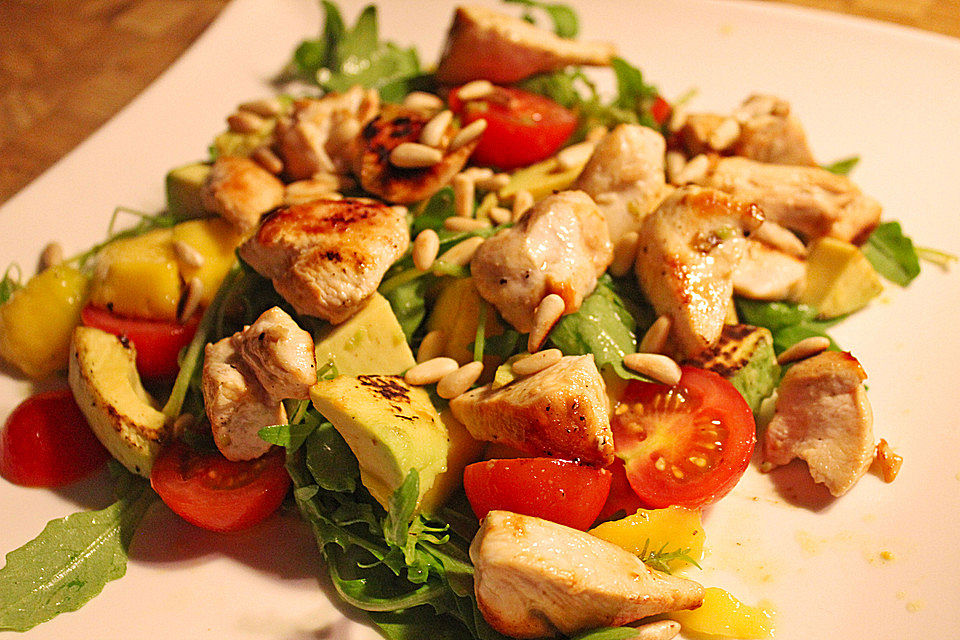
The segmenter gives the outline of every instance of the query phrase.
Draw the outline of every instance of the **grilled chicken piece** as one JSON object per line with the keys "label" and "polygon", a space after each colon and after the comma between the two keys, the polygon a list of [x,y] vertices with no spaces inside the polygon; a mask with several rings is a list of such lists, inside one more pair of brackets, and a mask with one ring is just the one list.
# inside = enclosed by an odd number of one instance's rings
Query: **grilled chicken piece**
{"label": "grilled chicken piece", "polygon": [[612,261],[612,247],[604,217],[595,204],[584,192],[566,191],[545,198],[533,207],[513,227],[501,231],[481,245],[471,262],[471,271],[477,290],[483,298],[497,307],[503,317],[521,332],[531,331],[535,308],[545,296],[554,293],[560,295],[565,303],[565,313],[572,313],[580,307],[583,299],[594,290],[598,278]]}
{"label": "grilled chicken piece", "polygon": [[[463,167],[479,142],[479,137],[451,152],[446,152],[440,162],[432,166],[419,168],[402,168],[394,166],[390,161],[390,152],[403,142],[418,142],[422,129],[430,120],[432,113],[396,105],[387,105],[381,114],[363,129],[361,137],[362,149],[358,156],[355,171],[359,177],[361,185],[365,190],[390,202],[406,204],[427,199],[448,183]],[[455,126],[450,124],[443,138],[443,145],[447,145],[456,133]]]}
{"label": "grilled chicken piece", "polygon": [[733,272],[733,286],[735,295],[757,300],[795,300],[802,290],[805,283],[806,273],[806,265],[804,261],[761,242],[751,238],[746,240],[743,253]]}
{"label": "grilled chicken piece", "polygon": [[318,99],[308,98],[295,101],[291,116],[279,119],[275,134],[276,148],[282,159],[287,177],[292,180],[308,179],[318,173],[337,174],[348,174],[353,167],[360,149],[359,134],[376,115],[380,109],[379,95],[375,89],[364,89],[357,84],[342,94],[332,93]]}
{"label": "grilled chicken piece", "polygon": [[584,191],[596,201],[607,222],[610,238],[614,243],[627,232],[638,230],[642,220],[665,196],[666,183],[664,169],[665,140],[659,132],[639,125],[621,124],[599,141],[591,157],[572,188]]}
{"label": "grilled chicken piece", "polygon": [[265,219],[259,230],[239,248],[241,257],[262,275],[272,280],[275,288],[299,313],[324,318],[334,323],[340,323],[352,316],[375,291],[387,269],[403,254],[409,243],[409,233],[404,212],[369,199],[346,198],[339,200],[323,199],[279,209]]}
{"label": "grilled chicken piece", "polygon": [[616,53],[616,48],[610,43],[581,41],[561,38],[550,32],[536,27],[520,19],[479,6],[467,6],[457,8],[447,39],[445,48],[437,67],[436,78],[441,84],[456,84],[478,79],[487,79],[494,83],[509,84],[538,73],[559,70],[572,65],[608,66]]}
{"label": "grilled chicken piece", "polygon": [[764,95],[753,95],[746,99],[731,116],[739,124],[739,135],[730,140],[726,140],[720,149],[714,143],[714,133],[728,118],[718,114],[691,114],[679,132],[677,138],[685,153],[690,157],[703,153],[718,152],[743,157],[761,162],[788,165],[816,166],[804,129],[797,118],[791,114],[790,105],[785,101],[774,96]]}
{"label": "grilled chicken piece", "polygon": [[758,205],[767,218],[803,236],[808,241],[825,235],[856,244],[864,241],[880,221],[881,208],[878,202],[866,195],[849,179],[817,167],[806,167],[768,164],[737,157],[719,158],[702,181],[703,185],[719,189],[739,199]]}
{"label": "grilled chicken piece", "polygon": [[766,431],[763,447],[764,463],[767,467],[782,465],[797,457],[806,461],[813,479],[824,484],[835,497],[846,493],[868,469],[874,457],[875,445],[872,429],[872,412],[863,383],[867,376],[858,361],[848,353],[827,351],[795,364],[787,371],[779,387],[775,414]]}
{"label": "grilled chicken piece", "polygon": [[715,344],[719,337],[732,298],[734,270],[743,252],[745,241],[743,236],[759,226],[763,219],[758,207],[744,203],[716,190],[688,186],[679,189],[667,198],[644,222],[640,230],[635,269],[640,285],[659,315],[668,315],[672,321],[672,336],[683,357],[689,357]]}
{"label": "grilled chicken piece", "polygon": [[282,204],[284,195],[284,184],[273,175],[248,158],[224,156],[215,161],[201,190],[201,200],[205,209],[216,213],[245,234],[255,228],[263,214]]}
{"label": "grilled chicken piece", "polygon": [[503,511],[491,511],[486,516],[470,547],[470,557],[475,567],[475,592],[479,609],[488,623],[499,632],[517,638],[535,638],[572,635],[596,627],[619,626],[656,614],[699,607],[703,599],[703,589],[698,583],[650,569],[636,556],[616,545],[581,531],[534,517]]}
{"label": "grilled chicken piece", "polygon": [[461,394],[450,401],[450,408],[456,418],[464,424],[474,439],[500,443],[532,454],[578,460],[587,464],[606,466],[613,461],[613,440],[609,423],[608,404],[604,383],[591,355],[564,357],[557,363],[539,372],[496,389],[488,385]]}
{"label": "grilled chicken piece", "polygon": [[232,336],[233,346],[264,388],[269,397],[276,399],[309,399],[309,389],[317,380],[314,345],[311,334],[300,328],[288,314],[277,306],[266,311],[252,324]]}
{"label": "grilled chicken piece", "polygon": [[227,459],[236,461],[254,459],[266,453],[272,446],[258,436],[259,430],[267,426],[287,423],[287,416],[280,400],[270,398],[256,377],[234,348],[232,338],[228,337],[206,346],[202,377],[202,388],[205,410],[209,421],[216,446]]}

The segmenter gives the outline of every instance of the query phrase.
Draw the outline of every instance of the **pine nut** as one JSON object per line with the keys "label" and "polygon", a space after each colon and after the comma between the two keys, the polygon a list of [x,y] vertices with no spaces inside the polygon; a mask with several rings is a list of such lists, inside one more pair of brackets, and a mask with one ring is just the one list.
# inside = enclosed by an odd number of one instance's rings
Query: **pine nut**
{"label": "pine nut", "polygon": [[497,225],[501,225],[509,222],[512,218],[512,214],[510,210],[503,207],[496,206],[491,208],[488,215],[492,222]]}
{"label": "pine nut", "polygon": [[284,203],[288,205],[300,204],[327,197],[338,188],[339,182],[336,176],[332,174],[324,174],[320,173],[311,178],[292,182],[285,186],[284,197]]}
{"label": "pine nut", "polygon": [[830,340],[822,336],[814,336],[803,339],[782,352],[777,358],[777,362],[782,365],[801,360],[817,355],[827,350],[830,345]]}
{"label": "pine nut", "polygon": [[616,203],[619,199],[620,196],[614,192],[603,192],[594,197],[594,201],[599,205],[610,205]]}
{"label": "pine nut", "polygon": [[205,261],[203,254],[194,247],[181,240],[177,240],[173,244],[174,253],[181,262],[189,267],[198,268],[202,267]]}
{"label": "pine nut", "polygon": [[243,103],[239,105],[238,110],[244,112],[249,112],[264,118],[272,118],[281,115],[284,111],[283,103],[278,98],[265,98]]}
{"label": "pine nut", "polygon": [[889,483],[893,482],[898,474],[902,466],[903,458],[893,450],[885,439],[881,438],[875,449],[875,464],[879,467],[880,475],[884,482]]}
{"label": "pine nut", "polygon": [[479,247],[483,244],[484,238],[476,236],[464,240],[449,249],[438,257],[437,261],[446,264],[454,266],[466,266],[470,263]]}
{"label": "pine nut", "polygon": [[475,185],[473,181],[462,174],[458,174],[453,177],[452,184],[454,195],[454,207],[455,215],[467,218],[471,218],[474,212],[475,198]]}
{"label": "pine nut", "polygon": [[686,163],[677,176],[675,183],[679,185],[698,182],[705,177],[709,169],[709,158],[704,154],[699,154]]}
{"label": "pine nut", "polygon": [[422,144],[432,147],[440,147],[443,141],[443,138],[453,118],[453,113],[449,110],[444,110],[439,113],[430,120],[424,127],[421,132],[419,140]]}
{"label": "pine nut", "polygon": [[489,80],[476,80],[463,85],[457,92],[457,97],[462,101],[467,101],[485,97],[494,91],[494,86]]}
{"label": "pine nut", "polygon": [[403,106],[413,109],[420,110],[430,110],[443,108],[444,102],[436,95],[420,91],[414,91],[407,95],[402,102]]}
{"label": "pine nut", "polygon": [[679,179],[687,162],[683,152],[672,150],[666,153],[665,160],[665,168],[667,177],[670,183],[675,184],[679,184]]}
{"label": "pine nut", "polygon": [[672,324],[671,317],[661,314],[647,330],[641,340],[638,350],[642,353],[663,353],[669,334]]}
{"label": "pine nut", "polygon": [[412,256],[415,267],[419,270],[424,271],[429,270],[436,258],[439,250],[440,244],[438,235],[433,229],[427,229],[420,232],[414,240],[412,251]]}
{"label": "pine nut", "polygon": [[798,258],[804,258],[807,253],[806,248],[801,240],[797,236],[787,229],[771,221],[767,220],[762,223],[753,233],[751,237],[770,246],[783,252]]}
{"label": "pine nut", "polygon": [[57,242],[49,242],[44,248],[41,253],[39,263],[39,270],[43,271],[51,267],[62,263],[64,259],[64,251],[61,244]]}
{"label": "pine nut", "polygon": [[181,323],[185,322],[197,312],[204,290],[203,282],[197,277],[193,277],[189,282],[187,288],[186,297],[183,303],[182,311],[179,315],[179,320]]}
{"label": "pine nut", "polygon": [[518,220],[534,205],[534,196],[527,190],[518,190],[514,196],[512,215],[514,221]]}
{"label": "pine nut", "polygon": [[613,250],[613,259],[609,267],[611,274],[618,277],[626,275],[634,265],[639,239],[638,233],[633,230],[624,234],[615,244]]}
{"label": "pine nut", "polygon": [[490,177],[476,180],[476,186],[485,191],[498,191],[510,183],[511,179],[509,174],[503,173],[499,173]]}
{"label": "pine nut", "polygon": [[263,118],[249,111],[239,111],[227,117],[227,123],[230,130],[237,133],[245,134],[258,132],[264,128],[267,121]]}
{"label": "pine nut", "polygon": [[487,180],[493,177],[494,173],[492,169],[485,167],[468,167],[459,173],[472,181],[477,182],[484,180]]}
{"label": "pine nut", "polygon": [[660,383],[670,386],[676,385],[680,381],[681,373],[679,365],[672,359],[665,355],[652,353],[635,353],[624,356],[623,363],[629,369]]}
{"label": "pine nut", "polygon": [[404,381],[411,385],[420,386],[436,383],[451,373],[457,371],[459,366],[456,360],[448,357],[435,357],[416,365],[407,370],[404,376]]}
{"label": "pine nut", "polygon": [[520,358],[512,364],[512,369],[515,374],[520,375],[531,375],[552,366],[560,361],[564,355],[559,349],[553,348],[534,353]]}
{"label": "pine nut", "polygon": [[672,110],[668,122],[668,130],[672,133],[677,133],[684,128],[688,119],[688,111],[681,106],[675,106]]}
{"label": "pine nut", "polygon": [[602,125],[598,125],[590,129],[585,136],[585,141],[596,143],[607,135],[609,131],[607,127]]}
{"label": "pine nut", "polygon": [[585,141],[565,148],[556,154],[559,171],[566,171],[584,165],[590,158],[594,150],[596,145],[591,142]]}
{"label": "pine nut", "polygon": [[448,152],[453,152],[477,139],[485,130],[487,126],[487,122],[484,118],[471,123],[459,131],[450,143],[448,147]]}
{"label": "pine nut", "polygon": [[483,220],[460,216],[450,216],[444,220],[444,228],[453,231],[475,231],[488,228],[492,225],[486,220]]}
{"label": "pine nut", "polygon": [[711,148],[718,151],[722,151],[728,148],[732,145],[739,139],[741,132],[740,123],[734,118],[730,117],[723,120],[710,134],[707,141]]}
{"label": "pine nut", "polygon": [[475,213],[475,218],[484,220],[489,219],[489,212],[500,203],[498,197],[493,191],[485,194],[480,203],[477,207]]}
{"label": "pine nut", "polygon": [[416,361],[420,363],[436,358],[442,355],[445,349],[446,343],[446,335],[443,330],[438,330],[429,331],[423,338],[417,352]]}
{"label": "pine nut", "polygon": [[632,640],[671,640],[677,636],[681,629],[681,624],[673,620],[662,620],[635,627],[636,635],[632,636]]}
{"label": "pine nut", "polygon": [[528,337],[528,352],[533,353],[539,350],[551,330],[563,314],[566,308],[566,304],[562,297],[557,294],[550,294],[543,298],[536,308],[534,314],[533,326]]}
{"label": "pine nut", "polygon": [[405,142],[400,144],[391,151],[389,158],[392,165],[402,168],[421,168],[434,166],[442,161],[443,157],[443,153],[438,149],[418,143],[409,142]]}
{"label": "pine nut", "polygon": [[472,361],[443,377],[437,384],[437,394],[442,398],[447,399],[451,399],[464,393],[476,382],[482,373],[483,369],[483,363],[478,361]]}
{"label": "pine nut", "polygon": [[267,171],[274,174],[278,174],[282,172],[284,168],[283,161],[268,147],[263,146],[255,148],[251,153],[251,159]]}

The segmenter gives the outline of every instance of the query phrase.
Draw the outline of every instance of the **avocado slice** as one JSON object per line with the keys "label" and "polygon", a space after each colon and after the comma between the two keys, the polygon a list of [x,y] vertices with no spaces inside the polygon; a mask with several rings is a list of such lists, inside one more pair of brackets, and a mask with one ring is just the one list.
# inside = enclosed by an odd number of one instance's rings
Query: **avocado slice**
{"label": "avocado slice", "polygon": [[355,376],[366,374],[401,374],[416,363],[401,327],[387,300],[378,293],[374,293],[366,305],[350,319],[338,325],[330,325],[314,336],[316,359],[319,368],[331,362],[339,375]]}
{"label": "avocado slice", "polygon": [[882,292],[883,286],[880,277],[857,246],[833,238],[825,237],[812,242],[808,250],[806,284],[799,301],[814,307],[818,310],[818,317],[824,319],[838,317],[861,309]]}
{"label": "avocado slice", "polygon": [[376,500],[387,509],[394,491],[402,484],[411,469],[417,469],[420,481],[418,503],[433,486],[436,478],[446,470],[450,443],[448,431],[425,389],[408,385],[401,376],[371,375],[348,376],[342,375],[330,380],[321,380],[311,388],[311,398],[315,407],[337,429],[357,458],[362,482]]}
{"label": "avocado slice", "polygon": [[196,162],[171,169],[167,174],[165,180],[167,211],[172,215],[183,218],[201,217],[209,215],[202,204],[201,191],[211,168],[209,164]]}
{"label": "avocado slice", "polygon": [[723,327],[719,342],[714,346],[689,359],[684,363],[713,371],[731,382],[744,398],[755,414],[759,411],[762,401],[773,393],[780,380],[780,369],[773,346],[773,336],[767,328],[741,324],[728,324]]}

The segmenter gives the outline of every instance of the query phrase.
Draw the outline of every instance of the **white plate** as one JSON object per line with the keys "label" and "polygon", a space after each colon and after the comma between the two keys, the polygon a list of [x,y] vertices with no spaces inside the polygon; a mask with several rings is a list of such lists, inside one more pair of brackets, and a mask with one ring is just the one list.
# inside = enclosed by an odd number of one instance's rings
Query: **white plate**
{"label": "white plate", "polygon": [[[727,587],[746,602],[769,601],[780,611],[778,639],[839,638],[956,638],[960,627],[960,549],[954,536],[960,520],[960,408],[956,394],[960,344],[953,332],[960,303],[957,275],[929,267],[906,291],[889,286],[883,299],[833,332],[862,362],[868,373],[877,437],[885,437],[906,460],[899,478],[888,486],[869,474],[845,497],[834,502],[810,482],[800,464],[766,477],[751,469],[736,491],[707,514],[708,555],[702,581]],[[613,0],[580,7],[584,37],[611,39],[669,98],[698,87],[697,108],[729,110],[751,91],[771,92],[789,99],[804,122],[818,158],[825,162],[858,152],[864,158],[853,176],[919,243],[960,254],[957,154],[960,142],[960,41],[886,25],[775,5],[696,1],[622,3]],[[314,0],[235,0],[182,59],[104,128],[3,207],[0,261],[33,265],[40,247],[52,238],[77,251],[103,236],[107,219],[117,204],[153,212],[162,206],[162,178],[168,167],[204,157],[207,143],[237,102],[267,94],[266,81],[283,66],[295,44],[320,28]],[[161,506],[150,514],[134,541],[127,573],[78,612],[64,615],[25,634],[30,638],[94,637],[105,640],[149,635],[156,638],[375,638],[372,631],[343,622],[314,579],[318,556],[296,519],[276,519],[243,535],[215,536],[183,524]],[[108,500],[92,483],[58,492],[20,488],[0,483],[0,550],[7,552],[37,535],[47,521]],[[434,61],[451,14],[449,2],[394,3],[381,7],[381,30],[395,42],[417,44],[424,61]],[[32,387],[21,380],[0,376],[0,416],[5,416]],[[360,3],[344,1],[346,15],[355,16]]]}

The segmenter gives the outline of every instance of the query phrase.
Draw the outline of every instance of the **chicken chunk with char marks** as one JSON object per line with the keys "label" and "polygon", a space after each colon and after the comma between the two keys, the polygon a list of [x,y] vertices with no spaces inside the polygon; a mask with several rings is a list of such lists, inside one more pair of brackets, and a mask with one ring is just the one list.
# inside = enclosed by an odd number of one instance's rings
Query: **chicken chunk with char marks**
{"label": "chicken chunk with char marks", "polygon": [[263,214],[282,204],[284,195],[284,184],[273,175],[248,158],[224,156],[215,161],[201,190],[201,198],[204,208],[219,215],[242,233],[246,234],[255,228]]}
{"label": "chicken chunk with char marks", "polygon": [[278,307],[273,307],[262,314],[253,324],[246,327],[232,337],[234,347],[255,375],[270,397],[284,399],[309,399],[309,389],[317,380],[314,344],[311,334],[299,327],[291,316]]}

